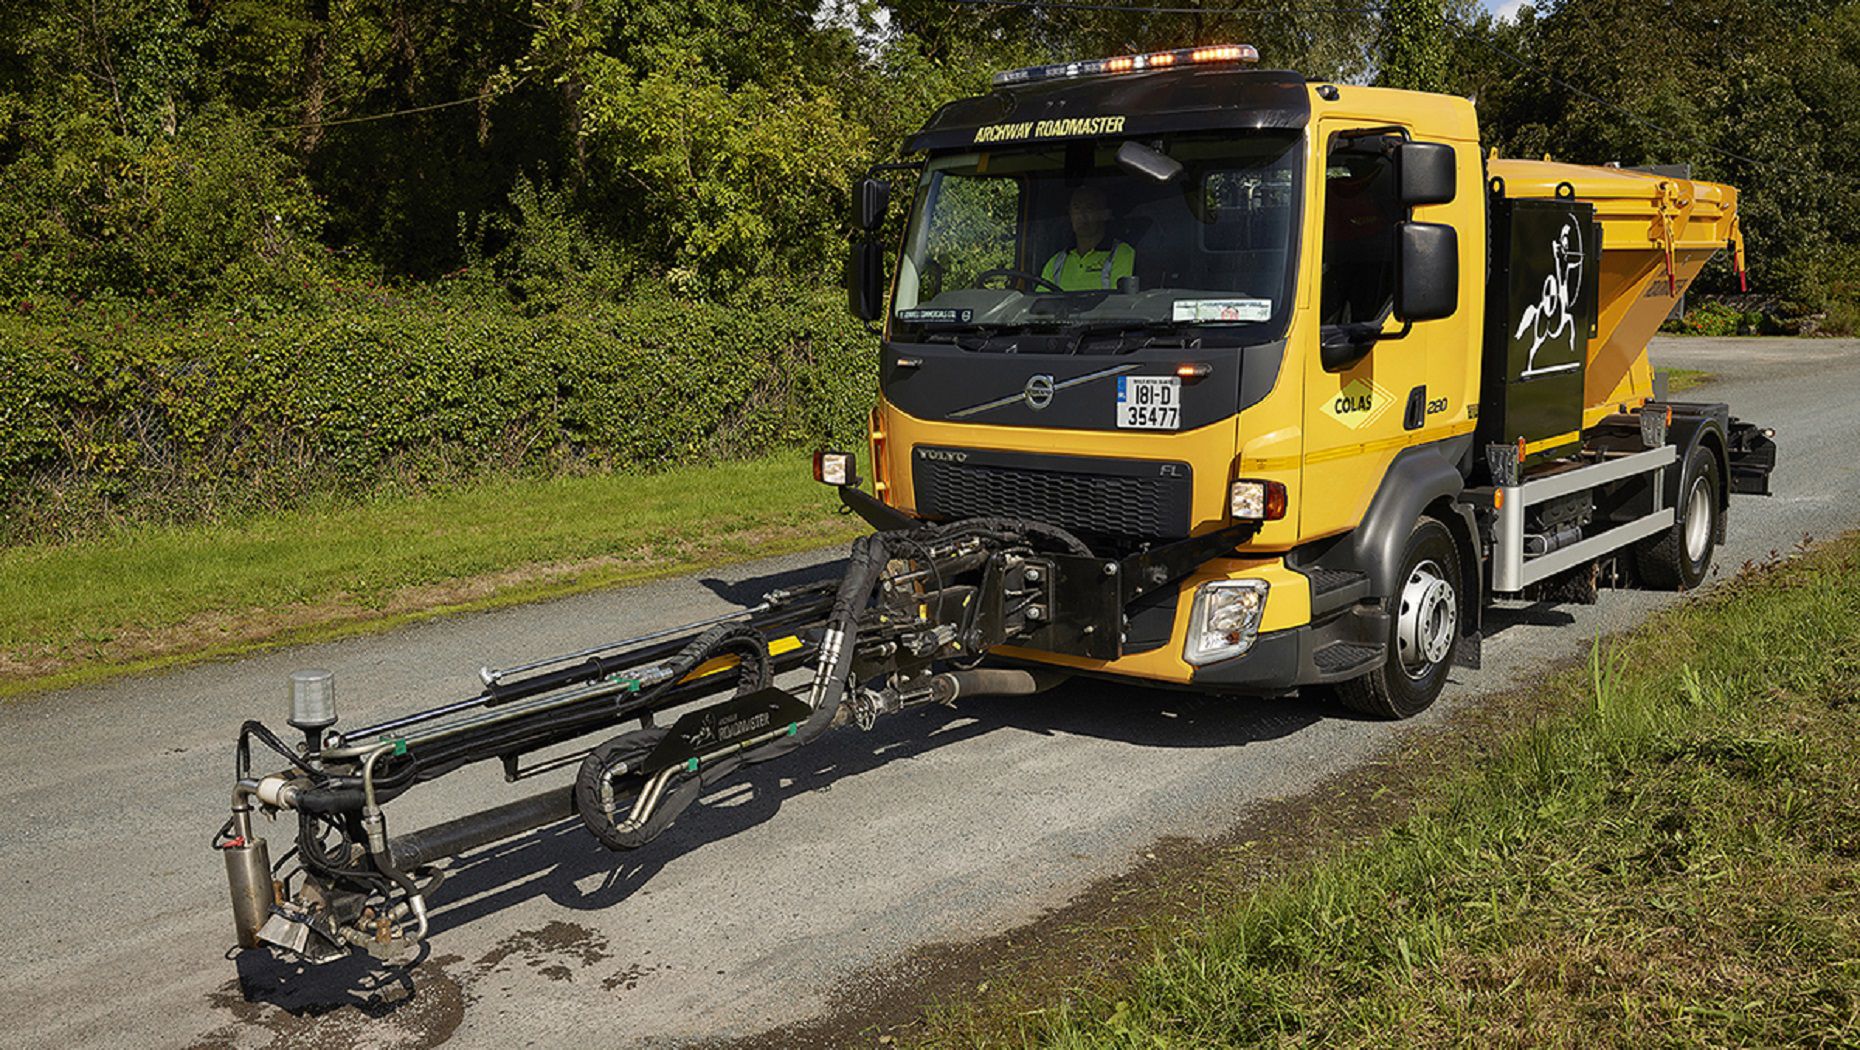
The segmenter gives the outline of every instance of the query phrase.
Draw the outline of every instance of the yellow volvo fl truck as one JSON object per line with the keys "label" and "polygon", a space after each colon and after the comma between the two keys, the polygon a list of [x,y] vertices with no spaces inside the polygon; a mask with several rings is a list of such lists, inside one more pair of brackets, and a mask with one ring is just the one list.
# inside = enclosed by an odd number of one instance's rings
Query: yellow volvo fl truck
{"label": "yellow volvo fl truck", "polygon": [[[1743,270],[1736,192],[1727,186],[1607,168],[1486,157],[1471,102],[1441,95],[1327,83],[1248,68],[1253,49],[1227,45],[1001,73],[991,93],[946,104],[906,145],[923,160],[888,171],[916,176],[883,324],[880,399],[870,425],[871,491],[847,499],[881,528],[979,515],[1026,517],[1069,529],[1101,553],[1127,554],[1213,533],[1235,538],[1181,579],[1129,597],[1112,643],[1056,651],[1009,645],[1000,654],[1070,669],[1222,691],[1269,692],[1333,682],[1346,703],[1379,716],[1409,716],[1434,700],[1454,659],[1476,660],[1482,607],[1491,599],[1549,592],[1584,600],[1609,579],[1671,589],[1699,583],[1724,532],[1729,494],[1765,492],[1774,454],[1770,436],[1714,405],[1658,398],[1646,343],[1708,258],[1727,246]],[[849,274],[855,312],[879,319],[881,250],[875,236],[855,245]],[[886,187],[869,180],[855,190],[859,228],[877,230]]]}
{"label": "yellow volvo fl truck", "polygon": [[[1472,105],[1458,98],[1322,83],[1250,68],[1251,48],[1221,45],[1005,72],[989,94],[946,104],[908,144],[912,156],[856,183],[849,294],[856,314],[882,324],[869,453],[819,452],[815,474],[877,528],[854,542],[841,577],[773,590],[753,605],[688,625],[481,672],[466,695],[405,715],[339,730],[330,671],[300,670],[289,679],[291,742],[256,719],[239,728],[230,813],[213,842],[225,859],[238,945],[322,962],[358,950],[402,958],[424,941],[446,858],[573,815],[616,851],[651,842],[699,797],[743,768],[915,706],[1035,692],[1074,672],[1225,693],[1269,695],[1327,682],[1352,706],[1385,718],[1413,715],[1437,697],[1453,664],[1477,659],[1481,612],[1493,598],[1535,595],[1589,601],[1603,582],[1684,589],[1704,578],[1733,493],[1767,493],[1773,436],[1714,405],[1658,397],[1645,344],[1708,258],[1726,246],[1743,269],[1735,192],[1724,186],[1611,169],[1484,157]],[[573,767],[575,779],[481,812],[392,836],[386,811],[396,798],[468,766],[496,762],[513,784]],[[910,185],[910,205],[886,289],[888,178]],[[261,819],[284,820],[294,846],[273,863]]]}

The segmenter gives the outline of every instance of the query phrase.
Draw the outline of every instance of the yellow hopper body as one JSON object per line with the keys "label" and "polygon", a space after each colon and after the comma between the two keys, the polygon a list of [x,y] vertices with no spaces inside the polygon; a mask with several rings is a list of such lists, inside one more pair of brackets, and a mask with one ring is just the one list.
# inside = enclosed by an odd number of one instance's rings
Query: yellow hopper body
{"label": "yellow hopper body", "polygon": [[1639,406],[1654,396],[1646,344],[1703,266],[1720,248],[1731,247],[1738,272],[1743,270],[1743,248],[1735,188],[1715,183],[1620,169],[1531,160],[1491,158],[1487,176],[1502,181],[1503,194],[1515,198],[1570,196],[1593,205],[1602,231],[1596,337],[1589,342],[1583,424],[1586,429],[1612,413]]}

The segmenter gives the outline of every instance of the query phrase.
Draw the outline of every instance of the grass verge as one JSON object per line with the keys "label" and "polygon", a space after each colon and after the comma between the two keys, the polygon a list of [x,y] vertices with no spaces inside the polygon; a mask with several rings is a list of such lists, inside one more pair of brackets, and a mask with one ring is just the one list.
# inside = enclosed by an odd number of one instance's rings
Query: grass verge
{"label": "grass verge", "polygon": [[945,1004],[902,1041],[932,1045],[1018,1044],[1063,1047],[1191,1047],[1270,1044],[1731,1045],[1856,1044],[1860,1028],[1860,749],[1860,536],[1847,536],[1794,560],[1756,569],[1618,639],[1598,642],[1589,661],[1505,702],[1524,724],[1482,735],[1414,777],[1412,806],[1377,833],[1260,876],[1244,848],[1196,873],[1210,913],[1156,936],[1135,965],[1094,975],[1091,955],[1075,954],[1070,986],[1029,995],[1010,979],[960,1005]]}
{"label": "grass verge", "polygon": [[377,500],[357,506],[308,510],[226,524],[131,528],[94,541],[0,550],[0,697],[268,647],[371,631],[441,614],[507,605],[829,544],[858,533],[829,493],[812,481],[799,454],[649,474],[492,482],[449,493]]}
{"label": "grass verge", "polygon": [[1702,386],[1714,380],[1716,376],[1708,371],[1696,369],[1674,368],[1661,370],[1667,375],[1667,393],[1676,394]]}

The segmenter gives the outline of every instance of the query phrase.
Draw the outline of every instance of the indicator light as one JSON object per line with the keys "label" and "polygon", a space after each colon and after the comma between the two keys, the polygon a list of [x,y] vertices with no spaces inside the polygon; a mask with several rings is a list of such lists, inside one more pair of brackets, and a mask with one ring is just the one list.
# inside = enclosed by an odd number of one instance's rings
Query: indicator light
{"label": "indicator light", "polygon": [[859,484],[856,468],[856,457],[851,453],[827,451],[816,451],[813,457],[813,468],[815,480],[825,484],[840,486]]}
{"label": "indicator light", "polygon": [[1244,479],[1234,481],[1230,490],[1230,513],[1235,519],[1243,521],[1260,521],[1281,520],[1285,515],[1288,503],[1287,488],[1281,482]]}

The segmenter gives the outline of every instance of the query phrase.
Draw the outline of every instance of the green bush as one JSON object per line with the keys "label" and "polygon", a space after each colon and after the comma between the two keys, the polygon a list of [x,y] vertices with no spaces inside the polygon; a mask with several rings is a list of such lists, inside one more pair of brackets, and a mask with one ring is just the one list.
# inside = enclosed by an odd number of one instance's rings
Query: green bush
{"label": "green bush", "polygon": [[1663,331],[1688,335],[1711,336],[1727,336],[1764,334],[1768,322],[1762,312],[1740,310],[1728,303],[1717,300],[1707,300],[1687,311],[1680,320],[1666,322],[1662,327]]}
{"label": "green bush", "polygon": [[1819,334],[1831,336],[1851,336],[1860,332],[1860,303],[1850,298],[1837,298],[1829,301],[1815,325],[1815,331]]}
{"label": "green bush", "polygon": [[581,470],[648,469],[684,460],[750,454],[781,445],[857,439],[874,384],[870,341],[847,317],[837,294],[818,289],[776,291],[726,304],[678,299],[661,292],[620,303],[591,301],[532,317],[513,312],[500,297],[424,292],[416,297],[360,288],[301,311],[263,319],[239,311],[197,312],[186,320],[148,319],[114,306],[0,319],[0,537],[10,543],[71,535],[114,520],[181,521],[250,509],[283,507],[313,496],[439,485],[494,473],[543,474]]}

